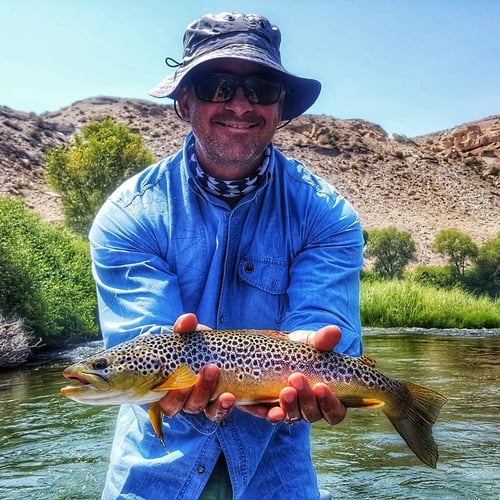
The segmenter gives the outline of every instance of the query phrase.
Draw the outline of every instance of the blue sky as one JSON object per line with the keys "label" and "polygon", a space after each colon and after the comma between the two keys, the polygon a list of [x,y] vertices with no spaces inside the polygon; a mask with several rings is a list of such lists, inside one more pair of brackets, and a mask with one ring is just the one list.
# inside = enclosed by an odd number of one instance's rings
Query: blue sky
{"label": "blue sky", "polygon": [[146,92],[170,71],[164,64],[165,56],[181,59],[183,31],[189,22],[207,12],[234,11],[252,12],[265,15],[282,30],[282,59],[288,70],[301,76],[316,78],[323,83],[322,94],[310,112],[341,118],[360,118],[381,125],[387,132],[413,136],[442,130],[500,112],[500,0],[214,0],[0,0],[0,60],[1,64],[0,104],[22,111],[54,111],[77,100],[99,95],[150,99]]}

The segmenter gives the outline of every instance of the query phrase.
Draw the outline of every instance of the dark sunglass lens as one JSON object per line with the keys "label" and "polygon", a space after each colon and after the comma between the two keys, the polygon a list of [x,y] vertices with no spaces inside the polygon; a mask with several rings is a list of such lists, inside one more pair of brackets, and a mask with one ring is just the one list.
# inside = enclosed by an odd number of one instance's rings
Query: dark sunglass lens
{"label": "dark sunglass lens", "polygon": [[250,76],[246,78],[245,93],[246,96],[251,103],[265,105],[273,104],[277,102],[281,94],[283,86],[281,82],[266,79],[256,76]]}
{"label": "dark sunglass lens", "polygon": [[196,75],[193,81],[193,85],[197,98],[203,101],[210,102],[227,102],[231,100],[234,95],[236,84],[235,79],[228,75],[209,73]]}

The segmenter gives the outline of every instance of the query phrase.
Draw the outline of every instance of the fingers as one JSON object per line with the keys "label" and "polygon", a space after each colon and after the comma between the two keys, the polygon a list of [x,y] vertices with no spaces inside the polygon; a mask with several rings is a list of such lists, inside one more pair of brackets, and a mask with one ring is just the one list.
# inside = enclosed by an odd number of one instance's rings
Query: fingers
{"label": "fingers", "polygon": [[289,334],[289,339],[299,342],[305,343],[313,346],[320,351],[331,351],[339,342],[341,338],[341,329],[336,325],[328,325],[316,331],[297,330]]}
{"label": "fingers", "polygon": [[195,414],[205,410],[216,389],[220,370],[216,365],[210,364],[201,368],[198,376],[198,380],[191,393],[184,405],[183,412]]}
{"label": "fingers", "polygon": [[320,329],[313,333],[312,338],[312,345],[317,349],[321,351],[332,351],[335,347],[340,341],[341,337],[341,332],[340,328],[336,325],[329,325]]}
{"label": "fingers", "polygon": [[186,313],[179,316],[175,322],[173,328],[173,332],[178,333],[190,333],[196,331],[203,330],[207,330],[211,329],[206,325],[200,324],[199,325],[197,317],[194,313]]}
{"label": "fingers", "polygon": [[292,421],[298,421],[303,419],[309,422],[315,422],[323,418],[320,407],[319,407],[312,389],[304,375],[298,373],[290,375],[289,382],[291,388],[295,389],[295,397],[292,399],[292,393],[287,394],[288,399],[286,406],[287,419]]}
{"label": "fingers", "polygon": [[177,333],[188,333],[192,332],[196,330],[198,325],[198,320],[196,315],[192,313],[185,313],[187,314],[180,315],[175,322],[173,327],[173,331]]}
{"label": "fingers", "polygon": [[325,384],[319,383],[312,388],[322,415],[327,422],[332,425],[336,425],[343,421],[347,413],[347,409],[329,388]]}
{"label": "fingers", "polygon": [[207,406],[205,410],[205,415],[211,420],[216,422],[220,422],[225,419],[234,407],[236,399],[234,395],[230,393],[223,393],[212,403]]}
{"label": "fingers", "polygon": [[[282,389],[279,396],[279,406],[254,405],[240,406],[241,410],[258,417],[265,418],[272,423],[284,422],[293,423],[303,420],[314,422],[323,418],[332,425],[338,424],[345,418],[346,408],[325,384],[317,384],[311,387],[304,375],[297,373],[291,375],[288,381],[289,385]],[[171,418],[181,411],[193,414],[197,414],[204,411],[208,419],[220,422],[231,412],[235,405],[235,396],[229,393],[221,394],[215,401],[211,401],[217,385],[220,371],[216,365],[207,365],[200,370],[197,382],[193,388],[170,391],[159,403],[164,414]],[[291,340],[307,343],[322,351],[332,351],[341,339],[341,329],[335,325],[328,325],[316,331],[295,331],[289,335]],[[196,315],[189,313],[178,316],[173,329],[175,333],[187,333],[201,329],[209,329],[203,325],[199,325]]]}
{"label": "fingers", "polygon": [[203,367],[198,374],[198,381],[192,388],[175,390],[169,391],[165,397],[160,400],[160,406],[164,414],[168,417],[172,417],[181,411],[193,414],[200,413],[206,409],[215,391],[218,381],[220,370],[216,365],[211,364]]}
{"label": "fingers", "polygon": [[335,425],[341,422],[345,417],[347,411],[345,407],[338,399],[326,384],[319,383],[311,387],[305,376],[299,373],[295,373],[290,376],[288,381],[289,385],[280,391],[280,406],[281,412],[276,410],[268,415],[268,421],[276,422],[279,417],[287,423],[295,423],[301,420],[305,420],[312,423],[324,418],[330,425]]}

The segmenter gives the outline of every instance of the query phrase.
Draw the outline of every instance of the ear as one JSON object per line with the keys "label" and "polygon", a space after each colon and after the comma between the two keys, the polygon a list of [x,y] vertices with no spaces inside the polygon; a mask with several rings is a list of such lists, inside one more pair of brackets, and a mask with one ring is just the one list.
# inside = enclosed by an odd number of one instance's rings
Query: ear
{"label": "ear", "polygon": [[190,105],[189,107],[190,93],[187,87],[180,87],[177,92],[176,95],[178,114],[183,121],[190,122]]}

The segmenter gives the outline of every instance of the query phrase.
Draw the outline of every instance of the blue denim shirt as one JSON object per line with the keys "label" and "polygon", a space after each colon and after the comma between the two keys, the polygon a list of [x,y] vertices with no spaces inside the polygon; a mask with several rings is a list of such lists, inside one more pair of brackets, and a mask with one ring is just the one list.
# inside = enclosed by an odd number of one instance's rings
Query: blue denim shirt
{"label": "blue denim shirt", "polygon": [[[336,350],[353,355],[361,354],[361,332],[359,314],[359,272],[362,266],[363,239],[358,216],[346,200],[329,184],[315,176],[300,163],[272,148],[267,178],[258,189],[244,197],[234,208],[200,188],[186,163],[186,146],[193,137],[190,133],[182,151],[150,167],[127,181],[107,200],[95,220],[90,235],[94,275],[97,285],[101,327],[106,345],[111,346],[145,332],[154,333],[168,331],[179,314],[195,312],[200,322],[216,329],[237,328],[275,329],[285,331],[316,329],[329,324],[338,324],[342,330],[342,338]],[[221,452],[225,454],[235,499],[319,498],[311,456],[308,423],[274,425],[236,409],[220,424],[212,422],[203,415],[180,414],[173,418],[164,418],[165,449],[154,434],[145,409],[134,405],[123,405],[119,414],[103,498],[152,499],[193,499],[199,496]]]}

